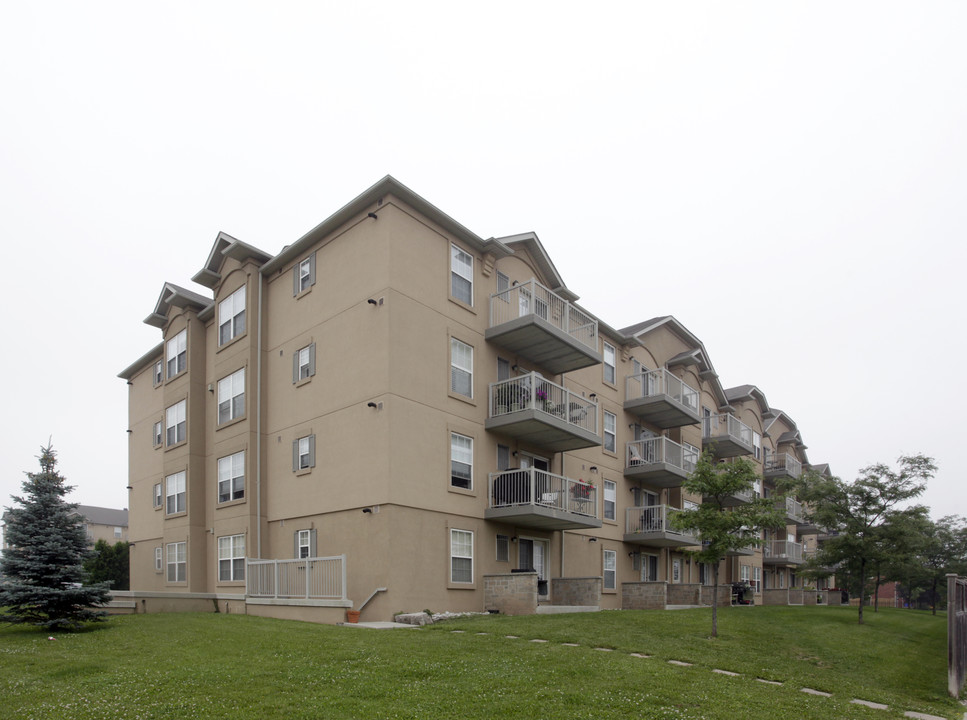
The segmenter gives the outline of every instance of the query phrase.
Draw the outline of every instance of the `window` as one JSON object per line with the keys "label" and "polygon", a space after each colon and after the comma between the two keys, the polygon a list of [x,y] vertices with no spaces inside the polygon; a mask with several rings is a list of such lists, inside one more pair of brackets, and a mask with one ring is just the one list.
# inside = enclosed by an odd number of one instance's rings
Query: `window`
{"label": "window", "polygon": [[753,436],[754,456],[757,461],[761,458],[762,444],[762,439],[761,435],[757,432],[753,431]]}
{"label": "window", "polygon": [[186,472],[182,471],[166,477],[166,514],[174,514],[186,511]]}
{"label": "window", "polygon": [[450,529],[450,546],[451,568],[450,577],[451,583],[473,583],[473,532],[464,530]]}
{"label": "window", "polygon": [[497,470],[502,471],[510,468],[511,451],[509,446],[498,444],[497,447]]}
{"label": "window", "polygon": [[473,348],[469,345],[451,337],[451,380],[450,387],[451,391],[469,398],[473,397],[472,389],[473,371]]}
{"label": "window", "polygon": [[714,576],[713,569],[713,565],[706,563],[699,563],[699,583],[706,586],[712,586]]}
{"label": "window", "polygon": [[616,482],[604,480],[604,520],[616,520]]}
{"label": "window", "polygon": [[496,562],[509,562],[509,537],[501,534],[496,534]]}
{"label": "window", "polygon": [[293,383],[297,383],[315,375],[315,365],[316,345],[313,343],[300,349],[294,353],[293,360]]}
{"label": "window", "polygon": [[219,581],[240,581],[245,579],[245,538],[243,534],[228,536],[218,537],[218,563]]}
{"label": "window", "polygon": [[761,592],[761,568],[757,566],[753,568],[753,578],[752,585],[755,592],[757,593]]}
{"label": "window", "polygon": [[315,435],[311,435],[300,438],[293,442],[293,471],[306,470],[315,466]]}
{"label": "window", "polygon": [[605,450],[611,452],[616,452],[616,415],[608,411],[604,411],[604,440],[603,445]]}
{"label": "window", "polygon": [[167,582],[186,582],[186,542],[175,542],[166,544],[167,558]]}
{"label": "window", "polygon": [[172,378],[186,369],[187,337],[187,329],[180,332],[167,342],[166,347],[167,373],[167,378]]}
{"label": "window", "polygon": [[455,299],[472,306],[473,302],[473,257],[455,245],[451,245],[451,294]]}
{"label": "window", "polygon": [[604,381],[612,385],[616,384],[616,354],[615,347],[604,341],[603,348]]}
{"label": "window", "polygon": [[161,573],[163,569],[163,556],[162,547],[154,547],[154,560],[155,572]]}
{"label": "window", "polygon": [[156,387],[162,384],[163,378],[163,373],[164,365],[163,361],[160,360],[155,363],[153,371],[153,385]]}
{"label": "window", "polygon": [[186,440],[186,400],[182,400],[166,409],[166,443],[170,447]]}
{"label": "window", "polygon": [[451,433],[451,487],[472,490],[473,438],[455,433]]}
{"label": "window", "polygon": [[153,507],[158,508],[162,507],[163,502],[162,483],[156,483],[153,487]]}
{"label": "window", "polygon": [[230,456],[219,458],[217,463],[218,481],[218,502],[222,503],[244,498],[245,482],[245,452],[241,451]]}
{"label": "window", "polygon": [[219,332],[219,346],[224,345],[245,332],[245,312],[246,290],[244,285],[219,304],[218,312]]}
{"label": "window", "polygon": [[115,526],[113,530],[113,535],[115,539],[120,539],[122,536],[122,527],[118,526]]}
{"label": "window", "polygon": [[616,590],[616,551],[604,549],[603,554],[603,590]]}
{"label": "window", "polygon": [[641,554],[640,558],[641,568],[641,580],[644,582],[658,582],[658,561],[659,559],[657,555]]}
{"label": "window", "polygon": [[295,266],[294,271],[294,295],[300,294],[315,284],[315,276],[316,254],[312,253]]}
{"label": "window", "polygon": [[225,378],[218,381],[218,424],[222,424],[240,417],[245,413],[245,369],[243,368]]}
{"label": "window", "polygon": [[163,440],[162,427],[162,422],[158,421],[153,424],[152,438],[152,442],[154,447],[158,447],[162,445]]}
{"label": "window", "polygon": [[295,557],[301,559],[316,557],[315,541],[317,535],[315,530],[306,529],[296,531],[295,536]]}
{"label": "window", "polygon": [[496,274],[497,288],[497,292],[502,294],[498,297],[507,302],[509,298],[506,291],[510,289],[510,281],[508,276],[498,271]]}

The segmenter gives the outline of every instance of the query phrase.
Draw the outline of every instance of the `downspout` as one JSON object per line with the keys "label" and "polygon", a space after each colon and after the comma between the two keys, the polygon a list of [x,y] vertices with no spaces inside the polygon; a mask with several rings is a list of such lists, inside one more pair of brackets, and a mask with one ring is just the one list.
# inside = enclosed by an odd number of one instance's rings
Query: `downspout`
{"label": "downspout", "polygon": [[261,417],[262,382],[261,369],[262,320],[263,283],[263,277],[260,269],[257,273],[258,283],[258,299],[256,365],[256,400],[257,404],[256,427],[256,510],[257,514],[256,539],[256,559],[262,559],[262,541],[261,524],[262,520],[261,505]]}

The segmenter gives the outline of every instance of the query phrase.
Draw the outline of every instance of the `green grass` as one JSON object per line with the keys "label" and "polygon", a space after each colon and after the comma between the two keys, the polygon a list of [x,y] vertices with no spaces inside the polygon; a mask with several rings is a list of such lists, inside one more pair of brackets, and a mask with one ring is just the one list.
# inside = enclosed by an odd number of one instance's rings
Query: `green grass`
{"label": "green grass", "polygon": [[[960,720],[965,708],[946,697],[946,617],[893,609],[867,614],[867,625],[857,626],[855,608],[723,608],[718,640],[709,639],[710,611],[629,611],[522,617],[489,616],[455,620],[418,630],[379,630],[325,626],[233,615],[173,614],[122,617],[48,642],[46,632],[0,626],[0,718],[621,718],[808,719],[901,717],[907,709]],[[888,712],[849,704],[853,697],[889,704]],[[802,686],[830,692],[830,698],[805,695]],[[712,668],[741,673],[738,678],[713,673]],[[692,667],[671,666],[666,660],[690,661]],[[779,687],[755,681],[757,677],[785,683]]]}

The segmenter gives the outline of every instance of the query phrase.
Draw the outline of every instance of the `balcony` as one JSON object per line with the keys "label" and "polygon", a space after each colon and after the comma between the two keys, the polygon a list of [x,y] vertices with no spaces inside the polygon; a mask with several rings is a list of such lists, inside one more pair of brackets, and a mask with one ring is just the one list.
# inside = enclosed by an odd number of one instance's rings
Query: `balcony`
{"label": "balcony", "polygon": [[776,502],[776,508],[784,514],[785,521],[789,524],[806,525],[801,503],[791,497],[787,497]]}
{"label": "balcony", "polygon": [[802,463],[788,453],[780,453],[778,454],[771,454],[766,460],[764,466],[764,477],[767,479],[778,479],[782,478],[797,479],[802,475]]}
{"label": "balcony", "polygon": [[753,454],[754,450],[752,429],[732,415],[727,413],[708,416],[702,419],[703,435],[703,449],[709,449],[716,458],[725,458]]}
{"label": "balcony", "polygon": [[697,451],[693,448],[687,448],[665,437],[654,437],[627,443],[624,476],[630,479],[639,480],[653,487],[664,488],[679,487],[694,469],[698,459]]}
{"label": "balcony", "polygon": [[598,326],[596,320],[536,281],[532,279],[490,296],[490,325],[485,334],[486,339],[523,357],[555,375],[602,363],[602,356],[598,349]]}
{"label": "balcony", "polygon": [[624,542],[657,547],[674,547],[697,546],[701,544],[699,538],[690,531],[683,531],[672,528],[671,520],[679,510],[665,505],[626,508],[626,517],[625,532],[623,538]]}
{"label": "balcony", "polygon": [[[753,499],[757,497],[757,493],[751,489],[737,491],[732,494],[722,497],[720,500],[722,507],[734,507],[744,505],[750,503]],[[702,502],[716,502],[714,497],[704,496]]]}
{"label": "balcony", "polygon": [[763,565],[796,566],[803,564],[803,547],[801,543],[790,541],[774,540],[765,543],[763,547]]}
{"label": "balcony", "polygon": [[699,392],[685,383],[665,369],[661,369],[637,374],[625,378],[625,394],[624,409],[644,421],[662,428],[671,428],[700,423]]}
{"label": "balcony", "polygon": [[598,407],[596,403],[547,380],[539,374],[533,372],[526,375],[494,383],[489,386],[489,417],[484,424],[487,429],[554,452],[566,451],[595,446],[602,444],[602,437],[597,434],[598,418]]}
{"label": "balcony", "polygon": [[347,601],[346,555],[340,556],[269,560],[246,559],[246,592],[249,598],[262,598],[292,601]]}
{"label": "balcony", "polygon": [[489,503],[485,513],[485,519],[511,523],[519,526],[547,530],[598,528],[602,526],[602,521],[597,518],[598,497],[596,488],[588,484],[534,468],[508,470],[490,474],[488,492]]}

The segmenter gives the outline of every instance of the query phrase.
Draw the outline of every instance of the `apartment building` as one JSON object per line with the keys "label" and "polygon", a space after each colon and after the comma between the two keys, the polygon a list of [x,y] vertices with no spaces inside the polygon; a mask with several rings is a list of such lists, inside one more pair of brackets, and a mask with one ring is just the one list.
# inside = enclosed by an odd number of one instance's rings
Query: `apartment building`
{"label": "apartment building", "polygon": [[[541,603],[627,607],[626,588],[635,585],[702,587],[712,574],[691,559],[699,539],[674,530],[669,520],[676,510],[702,501],[683,492],[682,484],[704,448],[722,459],[750,456],[764,473],[764,494],[808,464],[797,427],[753,385],[724,389],[702,343],[671,315],[618,330],[583,310],[534,233],[484,240],[389,176],[385,178],[275,256],[220,232],[194,281],[208,290],[204,295],[166,282],[147,323],[161,330],[161,342],[119,374],[129,385],[131,585],[144,610],[210,607],[213,599],[227,610],[324,621],[341,620],[346,607],[364,608],[364,620],[386,620],[399,611],[428,608],[463,612],[512,608],[523,587]],[[806,527],[792,504],[786,527],[774,529],[763,547],[725,560],[722,577],[751,584],[794,583]]]}

